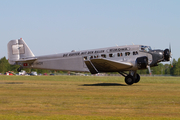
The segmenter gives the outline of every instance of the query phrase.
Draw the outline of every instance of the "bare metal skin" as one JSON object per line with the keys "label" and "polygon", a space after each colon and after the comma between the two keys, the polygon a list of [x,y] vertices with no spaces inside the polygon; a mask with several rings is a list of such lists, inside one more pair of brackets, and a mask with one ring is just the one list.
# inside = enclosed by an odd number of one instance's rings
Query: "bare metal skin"
{"label": "bare metal skin", "polygon": [[[13,40],[10,41],[7,46],[8,48],[8,53],[9,63],[12,65],[20,65],[20,68],[18,68],[18,71],[21,71],[22,68],[32,68],[39,69],[58,70],[68,71],[83,72],[90,72],[91,74],[95,74],[105,72],[117,72],[121,74],[121,75],[125,77],[125,82],[129,85],[139,82],[140,78],[139,74],[136,73],[137,70],[147,69],[148,67],[150,74],[151,72],[150,67],[158,66],[157,65],[157,63],[162,62],[169,61],[171,57],[171,50],[167,49],[163,50],[152,50],[150,46],[138,45],[117,46],[113,47],[95,49],[79,51],[75,51],[64,53],[50,55],[40,56],[35,56],[27,45],[22,38],[21,39]],[[124,73],[124,71],[129,71],[129,74]]]}

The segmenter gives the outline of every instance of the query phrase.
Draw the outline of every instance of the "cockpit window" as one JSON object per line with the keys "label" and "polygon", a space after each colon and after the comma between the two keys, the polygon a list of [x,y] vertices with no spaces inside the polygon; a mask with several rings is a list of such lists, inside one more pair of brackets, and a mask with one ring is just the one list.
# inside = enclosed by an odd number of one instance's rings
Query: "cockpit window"
{"label": "cockpit window", "polygon": [[152,50],[150,46],[140,46],[140,51],[150,52],[148,51]]}

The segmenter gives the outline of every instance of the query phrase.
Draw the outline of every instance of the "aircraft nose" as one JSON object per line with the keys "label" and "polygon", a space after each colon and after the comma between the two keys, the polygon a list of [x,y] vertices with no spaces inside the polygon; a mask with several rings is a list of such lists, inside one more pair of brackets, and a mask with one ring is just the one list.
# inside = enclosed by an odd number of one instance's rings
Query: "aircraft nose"
{"label": "aircraft nose", "polygon": [[171,54],[169,49],[165,49],[164,52],[164,60],[169,61],[170,61],[170,54]]}

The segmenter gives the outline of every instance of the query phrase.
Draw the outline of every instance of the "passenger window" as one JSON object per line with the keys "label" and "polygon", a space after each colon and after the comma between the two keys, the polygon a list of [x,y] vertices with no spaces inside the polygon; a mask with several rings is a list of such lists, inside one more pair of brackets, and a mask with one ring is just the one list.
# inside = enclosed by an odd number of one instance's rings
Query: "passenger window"
{"label": "passenger window", "polygon": [[109,54],[109,57],[114,57],[114,54]]}
{"label": "passenger window", "polygon": [[90,56],[90,59],[93,59],[93,56]]}
{"label": "passenger window", "polygon": [[84,60],[87,60],[87,56],[86,57],[85,55]]}
{"label": "passenger window", "polygon": [[95,55],[94,58],[98,58],[98,55]]}
{"label": "passenger window", "polygon": [[102,54],[101,56],[102,58],[106,58],[106,54]]}
{"label": "passenger window", "polygon": [[123,54],[121,53],[117,53],[118,58],[119,57],[123,56]]}
{"label": "passenger window", "polygon": [[126,52],[125,55],[125,56],[129,56],[130,54],[130,52]]}
{"label": "passenger window", "polygon": [[138,55],[138,53],[139,52],[135,51],[134,50],[133,55]]}

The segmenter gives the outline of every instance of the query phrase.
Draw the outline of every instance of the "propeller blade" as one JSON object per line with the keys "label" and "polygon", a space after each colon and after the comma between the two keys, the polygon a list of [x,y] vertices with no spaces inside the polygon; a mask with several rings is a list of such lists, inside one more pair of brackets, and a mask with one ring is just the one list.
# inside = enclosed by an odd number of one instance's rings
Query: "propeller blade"
{"label": "propeller blade", "polygon": [[150,75],[152,75],[151,70],[149,64],[147,67]]}
{"label": "propeller blade", "polygon": [[171,44],[169,42],[169,50],[171,54]]}
{"label": "propeller blade", "polygon": [[171,48],[171,44],[169,42],[169,46],[170,56],[170,63],[171,67],[173,67],[172,60],[173,60],[172,57]]}

